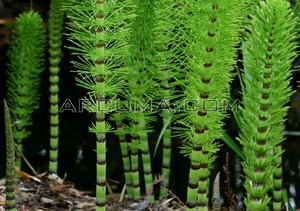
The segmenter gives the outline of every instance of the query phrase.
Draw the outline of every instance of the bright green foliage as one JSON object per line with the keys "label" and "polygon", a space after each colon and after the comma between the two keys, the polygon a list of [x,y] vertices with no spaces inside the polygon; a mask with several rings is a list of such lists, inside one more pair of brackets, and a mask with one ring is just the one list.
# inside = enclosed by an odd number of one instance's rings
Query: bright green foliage
{"label": "bright green foliage", "polygon": [[50,100],[49,98],[50,104],[50,150],[49,173],[56,173],[57,171],[58,148],[59,134],[59,104],[58,106],[59,99],[58,95],[59,89],[58,83],[59,79],[60,66],[59,68],[61,49],[61,42],[63,23],[64,12],[62,9],[63,0],[52,0],[50,5],[49,28],[49,52],[50,56],[49,60],[50,64],[50,69],[49,67],[50,75],[49,79],[50,81]]}
{"label": "bright green foliage", "polygon": [[6,143],[6,181],[5,185],[6,189],[6,209],[10,211],[12,211],[16,210],[15,207],[15,180],[14,182],[15,174],[15,148],[13,136],[12,126],[8,107],[5,100],[4,101],[4,111],[5,123]]}
{"label": "bright green foliage", "polygon": [[177,5],[173,0],[159,0],[155,2],[156,9],[155,10],[154,18],[156,18],[155,32],[156,36],[154,41],[156,50],[155,58],[157,67],[154,72],[153,78],[157,79],[160,85],[160,88],[158,96],[158,103],[157,110],[160,114],[163,119],[163,124],[165,128],[162,141],[163,145],[162,162],[162,170],[163,180],[162,185],[164,188],[160,190],[160,196],[166,195],[168,193],[170,172],[171,152],[171,121],[173,114],[171,106],[171,102],[174,98],[178,97],[174,90],[175,83],[171,81],[178,77],[178,71],[175,62],[177,46],[175,45],[176,31],[175,29],[176,25],[176,18],[175,14],[174,9]]}
{"label": "bright green foliage", "polygon": [[155,0],[138,0],[134,1],[135,5],[133,9],[136,16],[131,22],[129,39],[130,49],[130,55],[127,60],[128,72],[124,77],[126,84],[123,96],[132,103],[127,105],[129,112],[127,112],[127,118],[130,122],[130,124],[126,129],[131,136],[131,141],[130,145],[131,151],[131,167],[135,200],[136,199],[140,199],[140,186],[138,170],[139,170],[138,161],[138,155],[139,149],[141,149],[142,159],[146,189],[148,195],[152,188],[152,177],[151,160],[148,143],[148,133],[151,129],[149,123],[154,120],[151,105],[152,100],[154,99],[158,84],[153,79],[153,75],[155,67],[155,62],[154,58],[155,52],[155,39],[154,28],[156,23],[155,8]]}
{"label": "bright green foliage", "polygon": [[244,170],[246,177],[245,187],[248,194],[245,202],[248,210],[269,210],[267,205],[271,199],[267,193],[274,187],[273,210],[281,210],[281,159],[280,157],[282,153],[281,144],[284,139],[282,132],[284,128],[284,120],[288,108],[284,106],[288,101],[292,92],[289,86],[291,75],[291,64],[296,54],[295,50],[297,46],[295,41],[296,37],[294,29],[296,22],[291,11],[289,3],[284,0],[267,0],[266,2],[262,1],[259,6],[255,6],[251,15],[251,22],[248,26],[245,41],[243,45],[244,67],[243,84],[243,107],[241,111],[241,132],[240,141],[244,148],[244,153],[246,156],[246,160],[243,164]]}
{"label": "bright green foliage", "polygon": [[[13,128],[14,132],[14,137],[20,150],[22,150],[22,140],[28,137],[30,132],[26,128],[31,125],[31,115],[34,110],[34,108],[37,104],[39,97],[39,88],[40,80],[39,78],[40,74],[43,70],[44,56],[45,52],[46,35],[41,16],[37,13],[32,11],[22,13],[17,19],[15,27],[9,48],[8,55],[10,59],[8,75],[8,104],[11,110],[12,121],[17,125]],[[20,157],[17,152],[16,166],[20,168],[21,162]]]}
{"label": "bright green foliage", "polygon": [[129,0],[118,1],[88,0],[69,0],[67,7],[67,14],[71,21],[71,40],[75,47],[68,47],[76,52],[74,54],[79,56],[80,62],[73,61],[73,64],[79,76],[77,79],[78,85],[88,90],[86,109],[91,112],[94,112],[96,117],[95,122],[89,131],[95,133],[97,140],[96,148],[97,158],[97,167],[96,210],[105,210],[106,182],[106,133],[112,131],[112,127],[105,121],[107,114],[113,111],[113,100],[120,91],[123,84],[117,76],[117,74],[121,74],[122,70],[124,56],[127,51],[127,46],[124,39],[128,29],[126,22],[131,17],[126,14],[128,12]]}
{"label": "bright green foliage", "polygon": [[[269,201],[273,203],[273,211],[281,210],[282,200],[282,176],[281,161],[284,121],[287,109],[285,105],[292,93],[289,83],[291,77],[290,66],[296,55],[296,27],[297,22],[287,0],[201,0],[117,0],[67,0],[67,2],[51,0],[49,25],[50,81],[50,132],[51,136],[49,170],[54,174],[57,170],[57,154],[59,130],[58,102],[62,25],[64,11],[60,10],[63,4],[70,20],[69,27],[72,46],[68,47],[77,57],[72,63],[76,69],[78,85],[87,90],[85,109],[95,114],[95,121],[89,130],[96,135],[97,172],[96,193],[96,210],[105,210],[106,196],[106,133],[113,132],[119,137],[125,174],[128,198],[141,199],[139,168],[143,168],[146,193],[151,195],[153,179],[148,141],[148,134],[153,130],[151,126],[155,120],[154,114],[158,111],[162,118],[164,126],[159,139],[163,138],[163,187],[168,188],[169,184],[171,149],[171,125],[175,118],[181,124],[180,135],[186,142],[181,152],[190,157],[191,165],[189,175],[187,198],[187,210],[209,210],[209,195],[212,195],[212,204],[214,209],[220,209],[219,176],[215,181],[213,194],[209,194],[210,170],[220,145],[216,140],[221,138],[244,160],[243,165],[246,176],[245,186],[247,193],[246,203],[248,210],[268,210]],[[23,14],[18,18],[8,54],[10,58],[8,84],[8,100],[14,125],[14,137],[19,145],[30,134],[25,128],[31,124],[31,116],[38,99],[39,75],[42,69],[45,41],[45,33],[41,17],[36,13],[31,11]],[[243,153],[239,148],[222,129],[227,107],[223,103],[229,100],[230,83],[238,45],[240,40],[238,35],[246,35],[242,44],[244,67],[242,90],[243,96],[243,106],[239,114],[235,114],[241,133],[239,140],[243,147]],[[7,207],[14,209],[14,156],[15,152],[11,124],[8,109],[5,102],[6,135],[7,139],[7,177],[6,181]],[[174,114],[170,107],[174,101],[184,112]],[[113,131],[112,126],[106,121],[112,112],[116,112],[109,119],[116,122],[117,130]],[[121,108],[116,101],[119,96],[128,101],[121,105],[127,110],[115,110]],[[126,140],[126,134],[130,134],[130,144]],[[241,25],[247,29],[242,34]],[[162,189],[160,195],[165,195],[166,191]],[[176,90],[181,88],[183,92],[179,94]],[[268,195],[273,192],[273,199]]]}
{"label": "bright green foliage", "polygon": [[237,45],[239,40],[238,36],[240,31],[241,17],[243,6],[238,0],[230,0],[214,1],[206,0],[200,1],[190,0],[185,2],[182,9],[185,13],[181,20],[186,21],[181,25],[184,26],[182,32],[184,41],[186,46],[183,50],[187,58],[186,80],[185,97],[182,103],[186,112],[184,118],[179,121],[186,127],[182,129],[183,136],[188,142],[182,152],[188,155],[191,161],[188,186],[187,201],[187,209],[208,210],[208,193],[210,172],[209,167],[215,158],[214,154],[218,151],[219,145],[215,140],[222,136],[222,121],[225,115],[223,104],[224,100],[229,99],[229,83],[231,79],[231,71],[235,62],[236,50],[235,46]]}

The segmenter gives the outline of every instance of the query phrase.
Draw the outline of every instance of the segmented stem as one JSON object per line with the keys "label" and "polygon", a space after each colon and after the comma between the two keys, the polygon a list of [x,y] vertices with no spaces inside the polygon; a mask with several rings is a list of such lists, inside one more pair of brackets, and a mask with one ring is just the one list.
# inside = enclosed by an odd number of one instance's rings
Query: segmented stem
{"label": "segmented stem", "polygon": [[[105,206],[106,186],[106,137],[105,132],[100,132],[100,131],[104,131],[106,130],[105,119],[105,115],[106,114],[98,112],[100,113],[96,113],[96,122],[95,127],[99,129],[99,131],[99,132],[96,132],[97,141],[96,146],[97,160],[96,169],[97,175],[96,186],[97,184],[96,191],[96,206],[97,206],[96,210],[105,210]],[[100,107],[105,109],[105,102],[101,101],[101,96],[99,96],[98,100],[100,100],[99,105],[100,103]],[[100,76],[98,79],[101,78]],[[104,79],[103,82],[104,84]]]}
{"label": "segmented stem", "polygon": [[175,39],[176,31],[176,18],[174,10],[176,6],[175,2],[171,0],[158,0],[155,5],[155,17],[157,23],[155,29],[157,35],[155,40],[157,52],[156,52],[155,56],[157,60],[156,64],[157,68],[153,77],[157,79],[160,84],[160,93],[158,97],[159,103],[158,107],[161,115],[164,127],[165,128],[162,140],[163,145],[162,158],[162,173],[163,177],[162,186],[163,187],[160,191],[160,197],[168,193],[169,185],[170,174],[171,152],[171,123],[173,115],[171,108],[171,100],[178,98],[174,88],[175,84],[170,81],[174,78],[179,78],[174,61],[176,57]]}
{"label": "segmented stem", "polygon": [[274,161],[275,168],[273,176],[273,185],[274,183],[273,190],[273,210],[276,211],[280,211],[282,207],[282,159],[281,154],[283,153],[281,143],[274,148],[274,152],[277,156]]}
{"label": "segmented stem", "polygon": [[[144,75],[150,76],[152,66],[151,61],[154,51],[153,46],[154,42],[153,37],[153,22],[152,18],[154,13],[154,0],[142,0],[137,3],[137,14],[135,26],[140,28],[141,32],[135,39],[136,45],[136,55],[133,54],[133,56],[137,56],[135,67],[136,67],[135,71],[139,72],[139,77],[136,83],[138,87],[143,86],[143,83],[140,83],[143,79],[146,83],[146,87],[148,83],[153,83],[152,79],[148,78],[148,82],[145,81]],[[136,122],[141,131],[138,133],[139,137],[140,144],[142,152],[141,155],[143,163],[144,174],[146,193],[149,194],[152,188],[152,178],[151,159],[149,150],[148,139],[148,132],[146,127],[149,122],[146,116],[149,115],[148,110],[136,111],[141,114],[141,119],[137,118],[133,119],[134,124]],[[153,94],[148,96],[146,94],[145,96],[141,95],[139,96],[142,103],[146,99],[154,100]],[[150,87],[152,85],[148,85]]]}
{"label": "segmented stem", "polygon": [[131,136],[131,163],[133,183],[134,193],[134,198],[138,198],[137,194],[139,189],[138,172],[138,152],[140,148],[142,151],[141,155],[143,162],[144,172],[144,176],[146,184],[146,193],[150,193],[152,188],[152,173],[150,159],[151,161],[148,143],[149,122],[154,119],[150,116],[152,115],[147,109],[147,103],[155,98],[154,96],[155,90],[154,86],[156,85],[152,77],[154,67],[153,63],[155,51],[154,48],[154,39],[153,28],[154,0],[143,0],[139,1],[135,1],[135,18],[132,22],[130,42],[131,46],[130,51],[131,52],[129,64],[129,73],[126,79],[128,82],[127,92],[124,96],[126,99],[131,100],[133,107],[130,107],[128,117],[132,121],[128,131]]}
{"label": "segmented stem", "polygon": [[123,121],[123,117],[122,113],[118,112],[116,113],[115,113],[111,119],[115,121],[116,122],[117,130],[116,134],[117,134],[119,138],[121,151],[125,178],[127,193],[128,198],[133,198],[133,184],[131,172],[131,166],[129,154],[128,149],[128,145],[126,139],[126,131],[123,126],[122,119]]}
{"label": "segmented stem", "polygon": [[281,202],[281,157],[282,151],[280,146],[284,139],[282,131],[284,130],[284,119],[286,115],[287,108],[285,105],[292,93],[289,85],[291,74],[290,69],[293,59],[296,55],[295,50],[297,46],[295,42],[295,21],[288,2],[284,0],[268,0],[261,3],[253,8],[252,19],[247,31],[249,31],[243,44],[244,68],[243,105],[241,121],[242,122],[241,139],[247,159],[243,164],[246,177],[245,187],[248,194],[245,203],[249,210],[269,210],[268,204],[272,200],[268,193],[274,186],[274,199],[273,206],[274,210],[280,210]]}
{"label": "segmented stem", "polygon": [[190,155],[191,164],[188,183],[188,189],[187,194],[188,198],[186,203],[188,211],[190,209],[192,210],[196,208],[200,210],[208,210],[207,205],[208,207],[208,193],[209,181],[210,171],[209,171],[207,162],[199,162],[199,158],[209,160],[209,154],[206,152],[202,152],[202,147],[198,145],[198,146],[194,145],[192,149],[192,151]]}
{"label": "segmented stem", "polygon": [[153,189],[153,185],[152,180],[153,182],[151,163],[151,157],[149,149],[148,140],[148,135],[146,131],[142,131],[144,132],[140,134],[140,142],[142,150],[141,151],[143,166],[144,175],[146,192],[147,195],[150,196],[151,200],[154,200]]}
{"label": "segmented stem", "polygon": [[132,173],[133,185],[134,199],[140,199],[140,189],[139,173],[138,156],[140,148],[141,150],[141,154],[144,173],[146,192],[148,195],[152,195],[152,175],[149,150],[148,143],[148,131],[145,123],[150,121],[148,117],[142,109],[137,111],[132,111],[130,114],[130,118],[132,121],[130,127],[128,128],[130,132],[131,137],[131,141],[130,145],[131,149],[131,169]]}
{"label": "segmented stem", "polygon": [[112,132],[112,128],[105,120],[108,114],[115,109],[110,101],[119,93],[123,85],[121,79],[117,78],[117,74],[122,74],[120,66],[123,67],[123,63],[125,51],[124,36],[127,30],[125,26],[126,24],[124,20],[129,18],[125,15],[127,11],[122,8],[128,6],[125,1],[120,2],[99,0],[83,0],[83,2],[76,0],[69,0],[69,4],[66,6],[71,22],[71,40],[76,47],[68,47],[76,51],[76,55],[79,55],[81,62],[72,61],[79,75],[77,79],[78,85],[88,90],[88,97],[85,98],[86,102],[84,108],[91,112],[95,113],[95,122],[89,131],[95,133],[96,137],[96,157],[97,155],[96,168],[97,177],[96,182],[96,210],[105,210],[106,196],[106,133]]}
{"label": "segmented stem", "polygon": [[185,105],[186,116],[180,121],[183,125],[187,127],[183,132],[183,136],[190,142],[182,148],[182,152],[189,155],[191,162],[188,184],[187,197],[187,210],[208,210],[209,198],[210,167],[215,158],[215,154],[219,148],[218,144],[215,140],[221,137],[222,133],[222,121],[226,114],[222,109],[222,102],[229,98],[229,83],[231,79],[231,70],[235,62],[235,54],[236,50],[235,46],[238,42],[239,22],[240,18],[238,10],[241,10],[241,5],[237,0],[211,1],[190,1],[183,5],[183,9],[186,13],[184,18],[179,19],[184,22],[182,25],[186,30],[181,30],[186,44],[183,50],[188,59],[187,66],[185,97],[182,103]]}
{"label": "segmented stem", "polygon": [[60,67],[59,67],[61,51],[61,43],[62,45],[61,39],[62,35],[63,23],[64,12],[62,9],[62,0],[52,0],[50,5],[49,26],[49,51],[50,57],[49,59],[50,65],[49,69],[50,73],[49,79],[50,83],[50,89],[49,87],[50,95],[50,147],[49,170],[50,173],[57,173],[58,150],[59,134],[59,98],[58,94],[59,90],[58,81],[59,83],[59,77]]}
{"label": "segmented stem", "polygon": [[148,132],[146,128],[146,122],[148,122],[145,117],[145,111],[136,111],[132,113],[132,124],[130,129],[131,137],[131,167],[133,183],[134,195],[135,200],[140,198],[140,185],[138,173],[139,172],[138,157],[139,149],[141,149],[141,154],[143,167],[143,171],[145,182],[146,193],[152,196],[152,179],[151,160],[148,143]]}
{"label": "segmented stem", "polygon": [[[105,210],[106,183],[106,137],[105,133],[106,129],[105,120],[105,113],[97,109],[96,112],[96,119],[95,128],[97,128],[96,132],[97,144],[96,142],[97,163],[96,167],[97,175],[96,186],[97,184],[96,193],[96,206],[97,206],[96,210]],[[97,26],[96,31],[96,37],[101,38],[94,43],[96,52],[98,52],[98,57],[94,58],[95,63],[96,67],[104,68],[104,64],[105,44],[103,39],[104,35],[104,1],[102,0],[97,0],[96,5],[98,11],[95,13]],[[96,101],[99,105],[99,109],[103,109],[105,112],[106,106],[105,100],[106,96],[106,93],[97,92],[96,95]],[[105,75],[97,74],[95,77],[96,86],[101,87],[105,87],[106,80]]]}
{"label": "segmented stem", "polygon": [[[138,147],[131,147],[131,172],[133,184],[133,197],[135,200],[139,200],[141,195],[140,188],[139,172],[138,157]],[[140,144],[139,137],[136,135],[131,135],[131,146],[139,146]]]}
{"label": "segmented stem", "polygon": [[7,105],[5,99],[4,102],[4,109],[5,123],[6,143],[6,181],[5,185],[6,189],[6,210],[12,211],[16,211],[15,204],[15,153],[15,149],[13,136],[12,127],[9,111],[9,109]]}

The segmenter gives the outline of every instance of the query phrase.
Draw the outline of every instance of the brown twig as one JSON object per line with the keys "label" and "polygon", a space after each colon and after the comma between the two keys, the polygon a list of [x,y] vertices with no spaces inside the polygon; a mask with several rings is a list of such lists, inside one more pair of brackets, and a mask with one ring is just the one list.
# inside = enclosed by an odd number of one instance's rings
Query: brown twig
{"label": "brown twig", "polygon": [[168,196],[174,197],[179,203],[183,208],[185,205],[179,198],[177,195],[176,195],[170,190],[164,187],[160,187],[164,189],[169,193],[167,194],[160,199],[162,199],[167,197]]}
{"label": "brown twig", "polygon": [[125,183],[121,192],[121,193],[120,197],[119,202],[122,202],[125,194],[126,187],[126,183]]}
{"label": "brown twig", "polygon": [[230,174],[229,169],[229,154],[227,151],[226,156],[226,163],[223,167],[223,169],[226,175],[226,179],[225,183],[226,185],[224,189],[225,189],[225,194],[228,204],[229,202],[229,207],[231,207],[233,205],[234,201],[234,194],[232,189],[231,186]]}
{"label": "brown twig", "polygon": [[21,151],[16,143],[14,143],[15,147],[22,158],[27,165],[35,176],[36,175],[38,174],[28,161],[24,155]]}
{"label": "brown twig", "polygon": [[106,181],[106,186],[109,193],[109,194],[113,194],[113,192],[108,181]]}

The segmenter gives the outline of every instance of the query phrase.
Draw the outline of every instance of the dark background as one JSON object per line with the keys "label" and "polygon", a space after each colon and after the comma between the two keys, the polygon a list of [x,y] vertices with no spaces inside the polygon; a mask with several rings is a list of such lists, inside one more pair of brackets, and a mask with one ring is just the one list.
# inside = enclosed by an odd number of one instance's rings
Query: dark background
{"label": "dark background", "polygon": [[[72,181],[78,189],[89,191],[92,196],[94,194],[95,180],[95,163],[96,159],[95,148],[95,140],[94,135],[88,132],[88,127],[92,124],[93,116],[85,112],[81,113],[77,112],[66,111],[60,114],[59,170],[58,171],[59,176],[64,177],[68,180]],[[47,171],[48,167],[49,145],[49,90],[48,92],[49,82],[48,61],[46,61],[46,67],[41,76],[41,97],[39,107],[34,111],[33,118],[34,124],[29,130],[33,132],[28,139],[24,140],[24,154],[35,169],[39,172]],[[296,208],[300,208],[300,136],[286,136],[286,140],[283,144],[285,151],[283,155],[284,185],[288,192],[291,204]],[[5,173],[5,142],[3,112],[3,100],[6,96],[6,65],[8,61],[6,54],[9,42],[9,37],[11,33],[11,28],[10,24],[2,24],[0,28],[0,111],[0,178],[4,177]],[[77,111],[79,108],[79,99],[85,95],[86,91],[76,85],[75,80],[75,74],[69,71],[73,69],[69,62],[74,59],[66,48],[63,48],[60,78],[60,107],[68,98],[72,103]],[[115,192],[120,192],[124,182],[123,170],[120,150],[117,138],[113,135],[108,135],[107,142],[107,175],[110,184]],[[189,167],[189,161],[180,154],[178,148],[182,141],[174,139],[172,148],[173,152],[172,165],[171,190],[183,200],[185,200],[187,179]],[[221,169],[225,164],[225,156],[228,151],[229,157],[232,186],[236,195],[243,193],[243,179],[239,175],[241,169],[239,161],[236,155],[224,143],[216,160],[213,172],[213,176],[219,171],[221,171],[221,183],[222,188],[226,179],[224,173]],[[8,20],[17,16],[22,12],[30,9],[30,5],[29,1],[3,0],[4,7],[0,9],[0,19]],[[286,130],[291,131],[300,131],[300,92],[296,92],[291,101],[286,123]],[[44,0],[42,1],[33,1],[34,10],[39,12],[43,17],[46,28],[50,1]],[[238,132],[232,116],[225,121],[225,129],[233,138],[237,136]],[[157,138],[162,126],[158,121],[154,126],[156,132],[149,135],[150,148],[153,152]],[[236,78],[232,83],[232,96],[235,100],[240,98],[239,93],[240,88],[238,78]],[[161,156],[160,151],[154,159],[153,166],[153,173],[158,174],[161,168],[160,164]],[[298,90],[298,82],[300,78],[299,71],[293,71],[294,76],[292,84],[294,90]],[[29,173],[31,173],[27,166],[23,165],[23,170]],[[63,45],[67,46],[71,44],[64,38]],[[298,57],[295,61],[295,66],[299,65],[300,60]]]}

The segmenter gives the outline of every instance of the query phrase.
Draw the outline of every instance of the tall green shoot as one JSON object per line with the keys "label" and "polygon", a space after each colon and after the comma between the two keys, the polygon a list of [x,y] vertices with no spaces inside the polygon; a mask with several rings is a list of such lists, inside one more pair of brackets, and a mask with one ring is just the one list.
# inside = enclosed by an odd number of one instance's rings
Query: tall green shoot
{"label": "tall green shoot", "polygon": [[6,144],[6,181],[5,185],[6,189],[6,209],[10,211],[14,211],[16,210],[15,205],[15,147],[14,143],[12,127],[9,110],[5,100],[4,101],[4,110],[5,124]]}
{"label": "tall green shoot", "polygon": [[[156,61],[156,69],[153,76],[158,82],[160,86],[157,109],[162,118],[163,124],[163,134],[161,139],[163,147],[162,156],[162,173],[163,179],[162,183],[163,189],[160,190],[160,196],[168,194],[170,174],[171,154],[171,125],[174,112],[172,110],[171,101],[179,97],[175,89],[176,82],[175,84],[173,78],[178,77],[179,72],[175,62],[177,47],[175,43],[175,36],[176,18],[174,8],[177,6],[175,2],[171,0],[158,0],[156,4],[155,14],[156,20],[155,32],[156,36],[155,43],[156,52],[155,57]],[[158,146],[160,139],[157,144]]]}
{"label": "tall green shoot", "polygon": [[[23,13],[17,17],[11,40],[9,47],[8,54],[10,61],[8,65],[9,69],[8,74],[8,91],[7,95],[8,99],[8,105],[10,109],[12,121],[15,125],[13,128],[13,134],[20,150],[22,150],[22,141],[29,136],[30,132],[27,128],[32,125],[31,115],[38,104],[39,96],[40,73],[43,71],[46,39],[45,30],[41,16],[37,13],[32,11],[28,11]],[[21,161],[19,153],[17,153],[16,160],[16,165],[19,169],[21,166]]]}
{"label": "tall green shoot", "polygon": [[127,194],[128,199],[129,198],[133,198],[134,195],[133,190],[133,183],[131,169],[131,165],[129,153],[129,147],[126,139],[126,135],[127,133],[125,124],[123,122],[126,117],[126,113],[125,115],[122,111],[116,111],[118,112],[114,113],[110,119],[116,123],[117,128],[115,132],[119,139],[121,152],[122,156],[123,167],[124,171]]}
{"label": "tall green shoot", "polygon": [[117,76],[120,72],[123,65],[124,56],[126,53],[126,45],[124,38],[127,31],[126,24],[124,20],[128,19],[125,8],[128,4],[129,0],[119,1],[120,2],[97,0],[69,0],[66,7],[68,16],[70,20],[71,29],[70,40],[74,45],[69,47],[79,57],[79,61],[72,61],[78,75],[77,81],[78,85],[88,90],[88,96],[85,98],[86,104],[85,108],[90,112],[95,113],[95,121],[90,129],[96,136],[96,153],[97,157],[96,166],[97,175],[96,192],[96,210],[105,210],[106,184],[106,133],[112,132],[112,126],[106,122],[106,118],[110,112],[114,111],[113,102],[119,93],[123,84]]}
{"label": "tall green shoot", "polygon": [[128,111],[126,116],[130,123],[130,124],[126,129],[131,137],[130,150],[131,148],[131,166],[133,185],[133,191],[134,199],[140,199],[141,195],[139,176],[139,168],[140,168],[138,160],[139,151],[141,150],[141,155],[144,173],[145,185],[146,193],[150,195],[152,188],[152,182],[153,178],[152,173],[150,151],[149,153],[148,133],[151,131],[150,122],[154,120],[153,112],[151,107],[153,99],[155,99],[155,86],[157,86],[152,77],[154,66],[154,56],[155,52],[154,43],[154,33],[153,31],[155,23],[155,0],[142,0],[140,1],[134,1],[134,13],[136,17],[132,21],[130,27],[130,34],[129,38],[130,48],[130,54],[127,61],[128,63],[128,73],[124,77],[126,84],[124,94],[123,93],[125,99],[130,101],[130,105],[127,105]]}
{"label": "tall green shoot", "polygon": [[[296,56],[296,36],[295,32],[296,22],[288,1],[282,0],[268,0],[266,1],[261,1],[259,5],[253,7],[250,24],[247,27],[247,33],[243,46],[244,68],[242,92],[243,96],[243,108],[241,108],[241,130],[240,141],[243,146],[246,159],[243,163],[244,170],[246,177],[245,187],[247,192],[246,205],[249,210],[269,210],[268,205],[273,198],[273,206],[272,210],[281,210],[281,189],[282,183],[281,156],[283,152],[281,148],[281,144],[284,140],[283,132],[286,113],[288,108],[285,106],[289,99],[292,93],[290,85],[291,73],[290,69],[293,60]],[[273,191],[273,197],[270,197],[269,191]]]}
{"label": "tall green shoot", "polygon": [[215,154],[219,149],[219,143],[215,140],[222,137],[222,121],[225,116],[224,106],[221,103],[229,99],[229,83],[231,80],[231,71],[236,61],[236,46],[239,40],[238,36],[240,29],[241,12],[243,8],[243,4],[236,0],[208,1],[209,0],[199,1],[190,0],[184,3],[182,10],[185,12],[185,17],[180,19],[185,22],[181,25],[184,26],[183,34],[185,45],[183,51],[187,59],[186,75],[186,85],[184,93],[185,96],[182,102],[186,111],[185,116],[179,122],[183,124],[182,135],[187,142],[182,151],[185,154],[191,159],[191,165],[189,175],[187,198],[187,210],[208,210],[209,200],[208,193],[210,173],[209,168],[215,159]]}
{"label": "tall green shoot", "polygon": [[49,52],[50,56],[49,58],[50,66],[49,68],[50,74],[49,78],[50,82],[50,100],[49,98],[50,104],[50,147],[49,170],[50,173],[57,173],[58,148],[59,136],[59,95],[58,97],[59,89],[59,84],[58,86],[60,68],[59,66],[60,60],[62,40],[61,42],[62,35],[63,23],[64,12],[62,9],[63,0],[51,0],[49,20]]}

